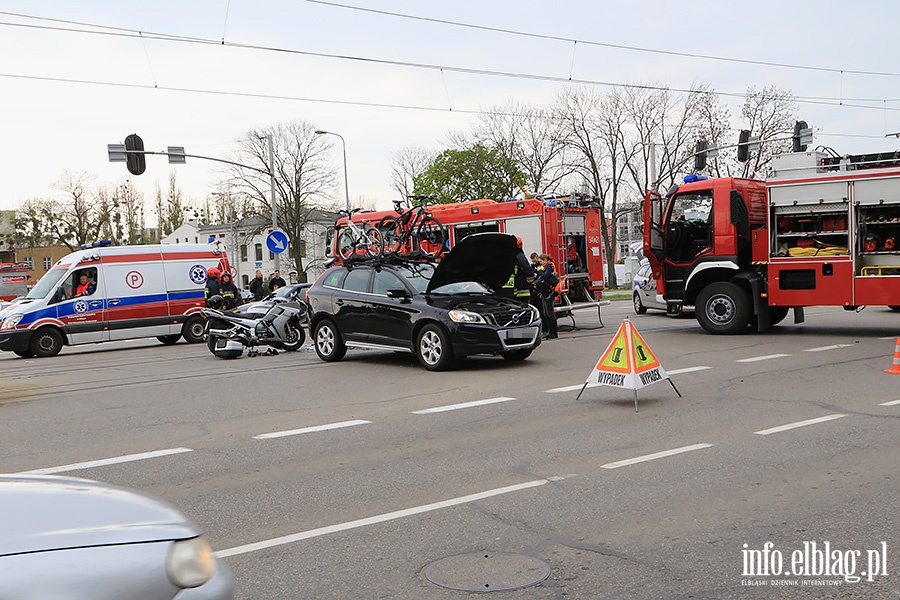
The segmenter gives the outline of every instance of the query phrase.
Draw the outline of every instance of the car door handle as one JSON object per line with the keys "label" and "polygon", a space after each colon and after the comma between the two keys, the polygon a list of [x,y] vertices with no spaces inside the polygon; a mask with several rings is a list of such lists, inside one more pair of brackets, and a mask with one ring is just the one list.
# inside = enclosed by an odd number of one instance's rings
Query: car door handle
{"label": "car door handle", "polygon": [[116,305],[120,303],[120,300],[118,299],[110,299],[112,300],[108,300],[108,304],[111,305]]}
{"label": "car door handle", "polygon": [[101,307],[102,305],[102,301],[93,301],[90,303],[91,307]]}

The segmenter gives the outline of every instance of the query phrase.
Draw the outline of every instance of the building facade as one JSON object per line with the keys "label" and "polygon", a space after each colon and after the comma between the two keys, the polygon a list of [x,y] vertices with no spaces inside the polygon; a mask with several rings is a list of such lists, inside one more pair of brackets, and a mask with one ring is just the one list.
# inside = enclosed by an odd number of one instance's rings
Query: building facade
{"label": "building facade", "polygon": [[[190,220],[161,240],[161,244],[221,242],[225,246],[235,273],[235,283],[242,289],[247,288],[257,269],[261,270],[266,281],[273,275],[275,267],[275,255],[267,248],[266,239],[272,230],[269,219],[257,216],[226,223],[204,225],[194,220]],[[320,211],[314,211],[300,240],[290,240],[290,245],[300,244],[303,261],[303,273],[297,273],[289,248],[279,256],[279,267],[283,278],[290,283],[315,280],[324,270],[327,231],[332,228],[336,215]]]}

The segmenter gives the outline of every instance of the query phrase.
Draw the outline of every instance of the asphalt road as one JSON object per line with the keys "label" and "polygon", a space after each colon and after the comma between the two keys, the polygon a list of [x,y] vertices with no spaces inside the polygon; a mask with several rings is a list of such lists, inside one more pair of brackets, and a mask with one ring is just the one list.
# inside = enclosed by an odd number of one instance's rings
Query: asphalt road
{"label": "asphalt road", "polygon": [[[829,308],[809,309],[805,325],[786,324],[765,335],[709,336],[691,318],[671,319],[657,312],[635,317],[627,300],[603,308],[604,329],[592,311],[579,312],[575,331],[562,329],[560,339],[546,342],[523,364],[492,357],[471,358],[451,373],[426,373],[410,355],[352,349],[341,363],[324,364],[310,351],[227,361],[216,359],[201,345],[161,346],[154,339],[70,349],[49,360],[0,356],[0,470],[59,472],[138,488],[170,501],[201,525],[218,553],[234,571],[239,599],[359,598],[446,599],[474,596],[503,599],[610,598],[900,598],[900,376],[887,374],[900,330],[900,315],[878,307],[855,314]],[[575,396],[627,314],[684,397],[664,381],[638,391],[639,413],[634,411],[632,391],[594,386]]]}

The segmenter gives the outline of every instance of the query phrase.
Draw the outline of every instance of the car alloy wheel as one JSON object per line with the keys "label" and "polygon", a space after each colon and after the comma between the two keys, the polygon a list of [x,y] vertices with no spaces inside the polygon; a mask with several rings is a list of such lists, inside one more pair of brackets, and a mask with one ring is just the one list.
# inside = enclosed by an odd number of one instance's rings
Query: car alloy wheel
{"label": "car alloy wheel", "polygon": [[454,361],[452,349],[446,334],[438,325],[428,324],[420,332],[416,346],[417,354],[421,364],[428,370],[437,371],[448,369]]}
{"label": "car alloy wheel", "polygon": [[319,322],[315,327],[314,342],[315,348],[318,355],[322,360],[329,362],[339,361],[345,354],[347,349],[334,323],[330,319],[326,319]]}

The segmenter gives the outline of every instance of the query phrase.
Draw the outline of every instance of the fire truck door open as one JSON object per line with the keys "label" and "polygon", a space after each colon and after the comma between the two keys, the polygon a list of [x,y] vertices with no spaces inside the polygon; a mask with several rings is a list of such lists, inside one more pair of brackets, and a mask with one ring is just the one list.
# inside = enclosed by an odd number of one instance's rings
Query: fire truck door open
{"label": "fire truck door open", "polygon": [[542,253],[546,251],[542,244],[541,217],[538,215],[531,215],[522,217],[509,218],[505,220],[505,232],[511,234],[519,236],[523,241],[523,249],[527,257],[533,252]]}

